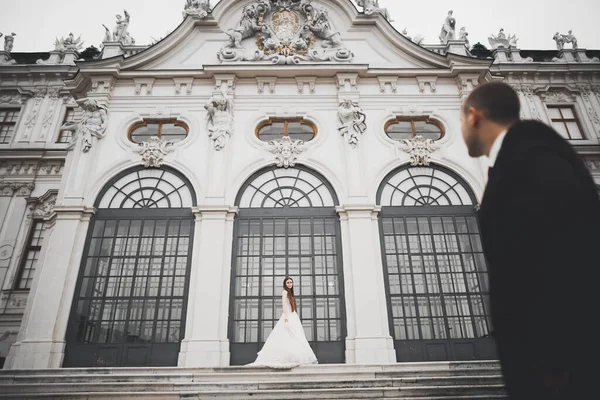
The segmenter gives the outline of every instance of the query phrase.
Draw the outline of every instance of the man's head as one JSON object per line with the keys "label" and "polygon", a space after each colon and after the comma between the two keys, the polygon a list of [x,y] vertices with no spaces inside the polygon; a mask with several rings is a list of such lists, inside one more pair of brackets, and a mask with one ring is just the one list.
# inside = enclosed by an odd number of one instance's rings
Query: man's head
{"label": "man's head", "polygon": [[515,91],[508,84],[497,82],[491,82],[477,87],[468,97],[462,106],[461,115],[461,126],[462,134],[469,151],[470,157],[480,157],[484,155],[488,155],[493,143],[500,133],[509,128],[520,119],[520,100]]}

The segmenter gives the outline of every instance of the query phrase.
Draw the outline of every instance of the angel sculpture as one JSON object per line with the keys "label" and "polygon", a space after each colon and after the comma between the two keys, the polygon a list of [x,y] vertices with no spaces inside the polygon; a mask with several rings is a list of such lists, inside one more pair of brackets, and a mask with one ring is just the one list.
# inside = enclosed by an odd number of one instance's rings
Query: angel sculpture
{"label": "angel sculpture", "polygon": [[211,7],[210,0],[186,0],[186,2],[183,13],[184,19],[188,15],[196,16],[200,18],[206,18],[211,11]]}
{"label": "angel sculpture", "polygon": [[76,39],[74,38],[74,34],[71,32],[67,38],[62,38],[60,39],[56,38],[55,43],[55,51],[66,52],[71,52],[80,51],[83,47],[83,43],[84,43],[81,39],[81,35]]}

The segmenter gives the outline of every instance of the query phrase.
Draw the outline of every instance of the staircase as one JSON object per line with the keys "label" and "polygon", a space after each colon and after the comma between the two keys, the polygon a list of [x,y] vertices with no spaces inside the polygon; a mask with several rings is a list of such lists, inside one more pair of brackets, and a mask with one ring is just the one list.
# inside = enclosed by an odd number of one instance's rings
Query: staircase
{"label": "staircase", "polygon": [[0,399],[116,400],[137,398],[141,400],[268,399],[276,400],[293,399],[506,399],[498,362],[476,362],[406,363],[387,365],[327,365],[307,366],[289,370],[277,371],[264,368],[233,367],[225,368],[133,368],[33,370],[0,371]]}

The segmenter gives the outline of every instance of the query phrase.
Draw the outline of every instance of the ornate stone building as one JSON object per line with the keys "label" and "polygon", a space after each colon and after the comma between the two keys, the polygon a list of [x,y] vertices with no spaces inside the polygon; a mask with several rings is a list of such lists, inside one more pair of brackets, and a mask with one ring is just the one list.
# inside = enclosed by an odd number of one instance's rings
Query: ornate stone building
{"label": "ornate stone building", "polygon": [[468,50],[466,30],[455,34],[456,22],[449,12],[440,35],[440,44],[425,45],[396,31],[376,2],[363,1],[359,11],[350,0],[223,0],[211,10],[209,1],[187,1],[182,24],[153,46],[136,46],[128,31],[130,14],[120,17],[114,32],[107,31],[100,56],[81,60],[74,36],[58,41],[56,51],[31,54],[13,52],[14,34],[0,54],[0,352],[6,369],[107,366],[228,366],[251,362],[281,313],[278,292],[286,274],[294,277],[306,334],[321,363],[363,364],[447,360],[495,359],[487,308],[487,273],[480,242],[476,211],[486,183],[486,160],[470,160],[460,134],[460,104],[477,84],[502,79],[517,89],[523,105],[522,117],[550,123],[578,150],[600,186],[600,51],[580,49],[572,34],[555,36],[557,51],[519,50],[515,36],[501,33],[489,39],[494,51]]}

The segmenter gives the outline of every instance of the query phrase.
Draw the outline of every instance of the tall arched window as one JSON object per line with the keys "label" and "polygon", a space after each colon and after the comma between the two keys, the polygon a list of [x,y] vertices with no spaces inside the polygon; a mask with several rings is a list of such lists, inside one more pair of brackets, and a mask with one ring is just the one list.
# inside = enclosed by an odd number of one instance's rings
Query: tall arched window
{"label": "tall arched window", "polygon": [[429,361],[491,359],[495,358],[494,344],[490,336],[489,311],[489,295],[487,269],[481,245],[480,234],[475,208],[476,200],[468,186],[452,172],[440,167],[404,167],[389,174],[378,191],[377,199],[382,208],[380,224],[390,327],[393,334],[398,361]]}
{"label": "tall arched window", "polygon": [[196,204],[195,194],[188,180],[172,169],[147,169],[137,168],[122,173],[103,189],[95,204],[97,211],[90,225],[69,322],[64,367],[172,366],[176,366],[185,324],[193,231],[192,207]]}
{"label": "tall arched window", "polygon": [[250,178],[239,193],[236,203],[240,209],[236,219],[235,228],[229,332],[232,365],[243,365],[254,361],[256,356],[281,314],[281,296],[284,278],[289,275],[294,278],[298,307],[307,338],[321,363],[343,363],[345,359],[345,322],[339,218],[334,208],[338,203],[332,188],[323,177],[305,168],[298,167],[287,169],[269,169],[261,171]]}

